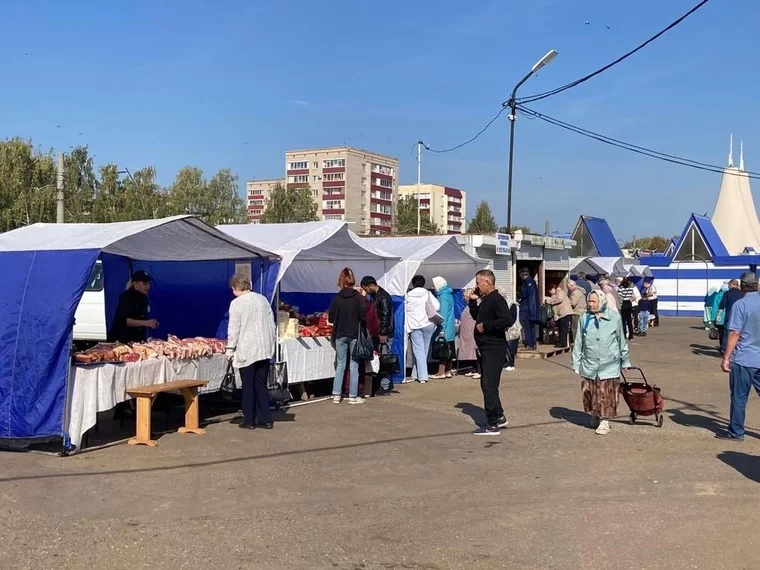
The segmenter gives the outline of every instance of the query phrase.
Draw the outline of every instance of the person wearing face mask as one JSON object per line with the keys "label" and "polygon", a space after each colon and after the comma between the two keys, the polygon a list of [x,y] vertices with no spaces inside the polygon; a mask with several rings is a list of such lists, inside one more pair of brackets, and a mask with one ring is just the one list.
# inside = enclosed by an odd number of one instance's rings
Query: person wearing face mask
{"label": "person wearing face mask", "polygon": [[148,339],[148,331],[158,328],[159,324],[157,320],[151,317],[151,309],[148,297],[152,284],[152,278],[145,270],[139,270],[134,272],[126,290],[120,295],[115,316],[107,337],[109,342],[119,342],[123,343],[142,342]]}
{"label": "person wearing face mask", "polygon": [[610,432],[609,420],[617,416],[617,410],[620,394],[620,383],[621,369],[630,369],[629,349],[620,314],[607,308],[607,296],[602,291],[592,291],[587,298],[587,312],[580,318],[576,332],[576,342],[572,350],[571,366],[575,373],[581,375],[581,387],[584,411],[591,415],[591,426],[596,428],[596,434],[605,435]]}

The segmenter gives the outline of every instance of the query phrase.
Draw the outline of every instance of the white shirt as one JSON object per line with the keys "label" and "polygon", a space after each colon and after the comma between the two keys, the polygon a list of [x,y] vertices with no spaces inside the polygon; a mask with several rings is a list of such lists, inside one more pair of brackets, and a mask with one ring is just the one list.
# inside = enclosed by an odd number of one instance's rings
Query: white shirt
{"label": "white shirt", "polygon": [[426,304],[430,302],[437,312],[440,310],[440,302],[426,289],[419,287],[413,289],[407,293],[405,300],[405,317],[406,333],[428,327],[431,323],[427,313]]}
{"label": "white shirt", "polygon": [[652,284],[647,291],[648,293],[648,299],[653,300],[657,299],[657,291],[656,287]]}
{"label": "white shirt", "polygon": [[276,330],[273,312],[266,298],[258,293],[251,292],[240,296],[233,300],[230,305],[228,330],[227,351],[228,356],[233,356],[233,367],[238,368],[246,367],[256,362],[270,359],[275,352]]}

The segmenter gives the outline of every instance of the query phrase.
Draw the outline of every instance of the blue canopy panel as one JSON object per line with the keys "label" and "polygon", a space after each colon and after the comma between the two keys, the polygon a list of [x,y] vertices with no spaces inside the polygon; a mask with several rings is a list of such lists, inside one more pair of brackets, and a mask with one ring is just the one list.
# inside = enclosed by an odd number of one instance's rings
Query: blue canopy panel
{"label": "blue canopy panel", "polygon": [[[233,298],[229,285],[230,280],[235,273],[236,265],[234,261],[222,260],[218,261],[176,262],[165,261],[153,262],[131,261],[124,257],[108,254],[102,254],[107,322],[109,329],[115,315],[120,294],[124,291],[131,272],[138,269],[146,270],[154,279],[150,295],[151,316],[160,322],[160,327],[150,334],[156,338],[166,338],[169,333],[183,338],[198,336],[216,337]],[[250,259],[253,290],[271,298],[279,263],[266,260]],[[223,335],[226,339],[226,327]]]}
{"label": "blue canopy panel", "polygon": [[599,257],[622,257],[621,250],[607,221],[603,219],[583,215],[583,219],[591,238],[599,253]]}
{"label": "blue canopy panel", "polygon": [[28,439],[63,435],[63,425],[67,379],[70,363],[71,336],[75,312],[87,283],[88,278],[99,253],[97,249],[84,250],[0,252],[0,274],[4,275],[3,293],[0,297],[0,314],[4,315],[0,323],[0,438]]}

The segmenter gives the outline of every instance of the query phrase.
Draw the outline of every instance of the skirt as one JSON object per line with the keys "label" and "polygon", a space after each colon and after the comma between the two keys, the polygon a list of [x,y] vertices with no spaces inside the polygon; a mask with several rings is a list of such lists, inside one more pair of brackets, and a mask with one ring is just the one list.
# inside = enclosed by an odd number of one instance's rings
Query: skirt
{"label": "skirt", "polygon": [[602,379],[592,380],[583,378],[581,382],[581,387],[584,410],[585,412],[603,419],[609,419],[617,417],[617,409],[620,396],[620,383],[619,378],[600,380]]}

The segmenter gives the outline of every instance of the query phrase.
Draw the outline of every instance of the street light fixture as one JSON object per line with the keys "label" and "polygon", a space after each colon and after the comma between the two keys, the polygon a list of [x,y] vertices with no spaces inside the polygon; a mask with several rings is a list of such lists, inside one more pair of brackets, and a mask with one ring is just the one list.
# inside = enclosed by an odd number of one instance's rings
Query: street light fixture
{"label": "street light fixture", "polygon": [[508,117],[510,124],[510,136],[508,178],[507,227],[507,233],[511,233],[512,223],[512,190],[513,168],[514,144],[516,113],[516,94],[518,89],[535,73],[553,61],[558,54],[557,50],[551,50],[538,61],[535,63],[530,72],[521,80],[516,85],[512,91],[509,99],[504,105],[510,107],[510,113]]}

